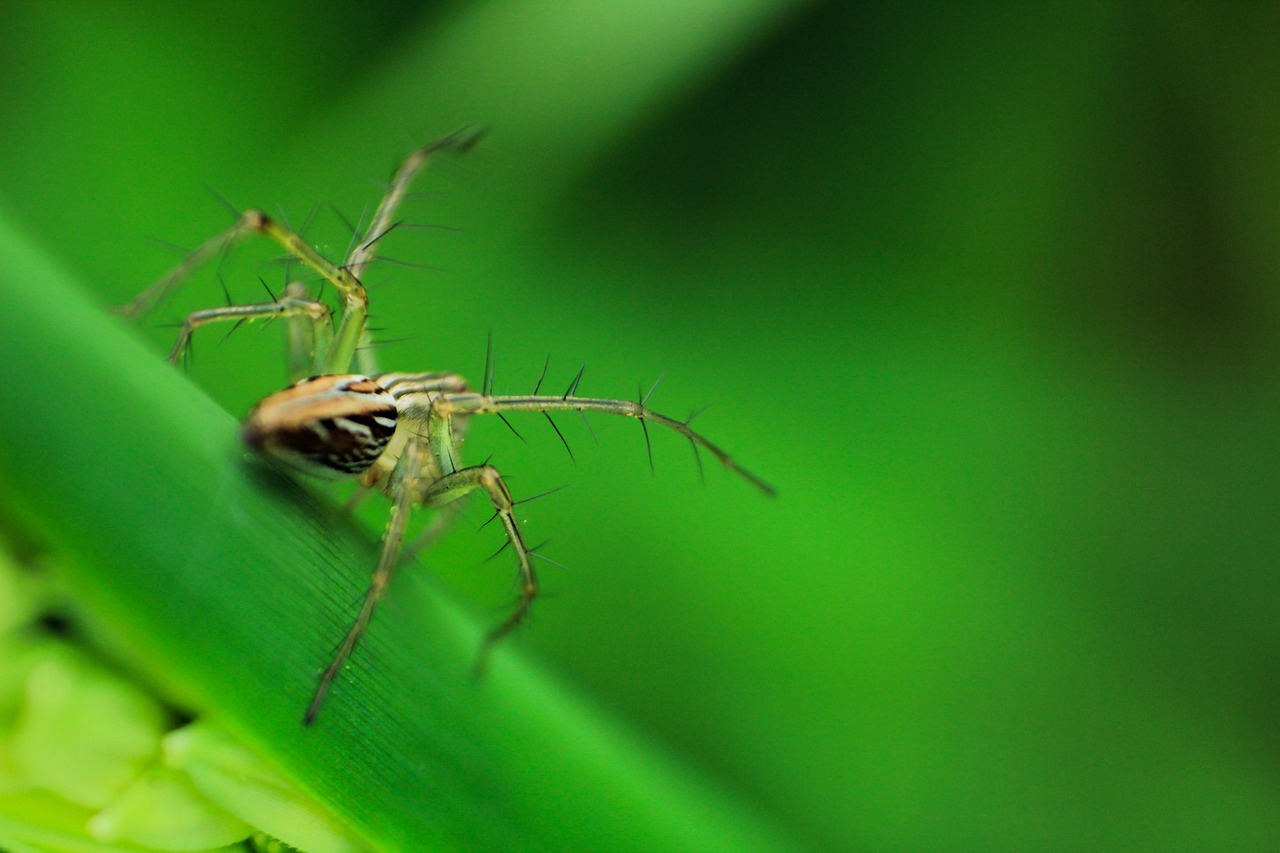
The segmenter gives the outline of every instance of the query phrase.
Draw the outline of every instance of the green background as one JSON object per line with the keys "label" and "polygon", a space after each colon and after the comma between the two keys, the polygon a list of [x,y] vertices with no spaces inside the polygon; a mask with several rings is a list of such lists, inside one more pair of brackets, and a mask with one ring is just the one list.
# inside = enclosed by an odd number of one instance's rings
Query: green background
{"label": "green background", "polygon": [[[565,567],[543,565],[548,596],[512,645],[546,673],[739,802],[793,845],[811,849],[1273,849],[1280,837],[1278,465],[1280,220],[1280,15],[1265,5],[1170,4],[530,3],[429,6],[282,3],[8,5],[1,10],[0,209],[106,305],[123,302],[164,271],[177,255],[151,238],[190,246],[227,225],[227,213],[203,188],[301,220],[323,202],[310,237],[337,258],[347,239],[329,204],[355,219],[406,151],[468,123],[491,129],[480,149],[438,166],[407,217],[445,227],[395,233],[385,254],[433,268],[375,267],[374,322],[396,341],[378,353],[385,369],[482,371],[486,332],[494,333],[498,391],[528,391],[549,353],[557,391],[585,361],[584,393],[627,397],[666,373],[652,403],[675,416],[712,402],[697,425],[780,490],[771,502],[709,464],[704,487],[682,440],[655,432],[652,478],[636,425],[594,418],[595,443],[576,418],[560,418],[578,462],[535,417],[517,423],[528,443],[479,421],[468,442],[473,460],[492,455],[519,498],[568,482],[570,488],[526,507],[527,537]],[[190,378],[233,415],[285,381],[278,329],[199,335]],[[512,590],[505,562],[480,563],[501,541],[476,502],[451,537],[395,587],[432,580],[491,621]],[[234,299],[249,302],[284,280],[269,247],[245,248],[222,271]],[[159,356],[183,312],[222,301],[217,279],[206,274],[137,331]],[[34,404],[47,419],[76,400],[47,387]],[[2,450],[56,462],[63,448],[39,442]]]}

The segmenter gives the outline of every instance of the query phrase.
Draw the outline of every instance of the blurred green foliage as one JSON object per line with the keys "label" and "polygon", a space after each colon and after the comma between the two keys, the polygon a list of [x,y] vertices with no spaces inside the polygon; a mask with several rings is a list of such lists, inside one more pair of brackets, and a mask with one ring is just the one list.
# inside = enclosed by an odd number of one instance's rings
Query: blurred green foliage
{"label": "blurred green foliage", "polygon": [[[354,219],[403,152],[468,122],[492,128],[481,150],[438,171],[441,195],[421,198],[410,215],[457,231],[404,231],[386,253],[433,269],[385,268],[373,303],[391,344],[379,353],[386,368],[481,370],[486,330],[497,342],[499,391],[529,388],[549,352],[558,384],[587,362],[586,392],[624,396],[666,371],[655,401],[676,414],[713,401],[698,425],[780,488],[773,503],[710,468],[703,488],[682,444],[655,434],[656,476],[650,478],[638,432],[596,419],[597,442],[565,418],[578,462],[571,466],[551,433],[530,422],[527,445],[483,423],[469,441],[474,459],[490,454],[525,496],[567,482],[572,488],[526,507],[531,541],[549,538],[548,598],[516,643],[549,669],[814,849],[1273,849],[1280,835],[1280,738],[1276,737],[1280,591],[1278,416],[1280,141],[1280,19],[1269,5],[731,3],[698,14],[677,3],[438,6],[222,3],[215,7],[78,3],[6,5],[0,73],[0,203],[37,243],[116,304],[162,273],[175,256],[149,236],[191,246],[228,219],[201,187],[302,220],[317,199]],[[191,378],[236,415],[284,379],[272,330],[198,340]],[[506,567],[476,564],[496,545],[464,524],[425,564],[485,616],[507,599]],[[235,299],[259,299],[258,274],[277,286],[269,250],[246,249],[223,274]],[[223,298],[212,274],[155,318],[161,323]],[[340,221],[322,208],[313,233],[336,257],[346,242]],[[173,330],[141,330],[161,354]],[[4,448],[56,455],[59,447]]]}

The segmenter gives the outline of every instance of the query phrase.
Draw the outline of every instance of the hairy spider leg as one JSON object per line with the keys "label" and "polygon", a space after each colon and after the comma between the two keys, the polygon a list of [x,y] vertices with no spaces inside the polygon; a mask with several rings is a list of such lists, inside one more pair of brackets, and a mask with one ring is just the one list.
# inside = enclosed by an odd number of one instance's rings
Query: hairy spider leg
{"label": "hairy spider leg", "polygon": [[[597,411],[651,421],[680,433],[696,447],[701,446],[713,454],[721,463],[770,497],[775,494],[773,487],[735,462],[729,454],[684,423],[653,411],[640,402],[567,396],[495,396],[467,391],[462,379],[452,374],[428,374],[417,377],[391,374],[378,380],[395,396],[402,418],[409,422],[425,422],[428,451],[439,476],[424,493],[424,502],[436,506],[444,496],[451,502],[477,488],[486,488],[517,557],[521,596],[510,615],[487,634],[475,661],[474,672],[480,675],[494,646],[520,626],[529,613],[539,589],[529,550],[522,539],[513,510],[514,504],[503,480],[492,466],[458,469],[460,432],[470,415],[499,414],[509,411],[547,412],[556,410]],[[449,388],[450,381],[464,386],[456,390]]]}
{"label": "hairy spider leg", "polygon": [[168,296],[197,269],[213,257],[226,252],[250,232],[241,215],[231,227],[208,239],[194,249],[179,263],[130,301],[118,309],[119,313],[128,318],[137,318],[146,313]]}
{"label": "hairy spider leg", "polygon": [[[324,355],[320,366],[323,373],[343,373],[348,370],[362,340],[367,314],[368,296],[362,283],[344,267],[335,266],[312,248],[303,238],[262,211],[251,209],[241,214],[235,225],[196,248],[177,266],[121,309],[126,316],[136,316],[148,310],[171,293],[201,265],[215,254],[226,250],[249,234],[260,233],[279,245],[334,286],[343,298],[342,316],[332,344]],[[276,302],[244,306],[230,306],[197,313],[209,318],[240,318],[234,312],[242,308],[248,316],[259,317],[280,313],[278,308],[265,307],[281,304],[282,300]]]}
{"label": "hairy spider leg", "polygon": [[437,478],[432,473],[433,464],[426,446],[431,442],[416,436],[405,445],[390,479],[391,489],[396,495],[378,563],[358,614],[330,664],[325,670],[304,716],[304,724],[312,724],[324,701],[330,687],[363,636],[379,602],[388,589],[395,568],[401,561],[401,547],[412,508],[417,505],[448,510],[476,490],[485,489],[503,525],[508,541],[516,555],[521,577],[521,597],[516,609],[504,622],[488,634],[477,659],[476,668],[478,673],[490,647],[521,623],[537,593],[537,582],[528,550],[515,517],[512,497],[499,472],[491,465],[468,467]]}
{"label": "hairy spider leg", "polygon": [[364,237],[351,251],[343,265],[358,278],[362,277],[368,265],[374,258],[378,241],[398,224],[392,220],[396,210],[406,195],[409,186],[418,172],[425,167],[434,155],[446,151],[465,153],[477,144],[484,135],[483,130],[463,129],[433,142],[410,154],[398,168],[384,196],[377,207]]}
{"label": "hairy spider leg", "polygon": [[506,412],[546,412],[559,410],[594,411],[635,418],[643,422],[648,421],[671,429],[685,437],[695,448],[702,447],[716,457],[722,464],[768,496],[776,496],[776,490],[768,483],[736,462],[726,451],[689,427],[687,422],[679,421],[647,408],[643,402],[570,396],[531,395],[525,396],[505,395],[501,396],[485,395],[472,392],[453,392],[444,394],[432,404],[432,417],[446,420],[458,415],[500,414]]}
{"label": "hairy spider leg", "polygon": [[532,565],[532,555],[524,540],[515,516],[513,500],[509,490],[497,469],[487,464],[462,469],[439,480],[429,486],[424,503],[434,506],[455,502],[479,488],[487,491],[496,514],[504,528],[507,540],[515,554],[519,573],[519,598],[513,610],[507,618],[487,633],[477,654],[472,672],[477,676],[483,673],[490,652],[495,644],[518,627],[526,617],[539,591],[537,577]]}
{"label": "hairy spider leg", "polygon": [[298,369],[301,364],[312,365],[318,352],[327,352],[333,331],[329,307],[305,296],[305,287],[290,283],[285,296],[274,302],[242,305],[232,305],[192,312],[185,319],[178,337],[167,358],[172,364],[177,364],[190,345],[192,336],[196,329],[213,323],[235,321],[237,325],[261,319],[295,318],[306,322],[290,324],[289,347],[291,371],[295,380],[315,371],[309,366]]}
{"label": "hairy spider leg", "polygon": [[[520,584],[519,599],[511,614],[487,634],[476,659],[475,673],[482,672],[489,653],[495,644],[518,627],[526,617],[538,592],[537,576],[514,513],[514,502],[499,472],[491,464],[460,468],[461,446],[467,422],[467,414],[449,410],[442,402],[469,393],[464,379],[456,374],[384,374],[376,379],[395,398],[404,423],[400,430],[415,424],[425,424],[428,461],[422,465],[424,473],[434,469],[434,477],[426,476],[422,504],[444,508],[441,515],[413,544],[412,553],[437,538],[458,513],[462,498],[479,489],[487,491],[516,557]],[[382,457],[395,457],[394,440]],[[366,475],[372,482],[379,475]]]}
{"label": "hairy spider leg", "polygon": [[[322,675],[304,716],[304,724],[311,725],[324,701],[330,687],[365,631],[379,601],[389,587],[416,496],[413,488],[399,488],[396,493],[387,527],[383,537],[383,547],[360,611],[337,651],[334,658]],[[415,440],[409,443],[396,466],[391,478],[394,483],[408,485],[420,477],[423,454],[420,442]]]}
{"label": "hairy spider leg", "polygon": [[[432,403],[445,393],[465,391],[468,386],[461,376],[451,373],[386,373],[374,379],[396,400],[397,408],[407,414],[399,418],[395,434],[375,463],[359,478],[360,488],[347,503],[352,507],[375,489],[385,492],[393,501],[392,516],[383,537],[383,549],[359,612],[322,677],[304,716],[304,724],[312,724],[331,686],[362,637],[397,565],[442,535],[458,515],[464,503],[462,499],[477,488],[486,488],[500,514],[505,512],[504,525],[524,567],[530,562],[514,518],[510,496],[497,471],[487,466],[456,471],[466,417],[457,417],[457,423],[432,426],[428,421]],[[418,504],[442,510],[409,549],[402,546],[411,510]],[[445,474],[440,459],[447,460],[450,473]],[[437,454],[432,448],[447,448]]]}
{"label": "hairy spider leg", "polygon": [[[361,370],[368,373],[377,372],[365,338],[369,298],[360,278],[375,257],[379,240],[397,224],[392,219],[412,180],[437,152],[448,151],[466,152],[479,141],[483,132],[463,130],[438,140],[412,153],[398,169],[378,206],[366,232],[340,266],[328,261],[291,229],[256,208],[245,210],[232,226],[201,244],[176,266],[120,309],[125,316],[138,317],[167,297],[209,259],[228,250],[245,237],[257,233],[269,238],[333,285],[342,298],[343,308],[333,341],[326,352],[316,352],[317,372],[328,374],[346,373],[359,356]],[[250,315],[257,317],[273,314],[271,308]],[[230,308],[256,308],[260,306],[226,306]]]}

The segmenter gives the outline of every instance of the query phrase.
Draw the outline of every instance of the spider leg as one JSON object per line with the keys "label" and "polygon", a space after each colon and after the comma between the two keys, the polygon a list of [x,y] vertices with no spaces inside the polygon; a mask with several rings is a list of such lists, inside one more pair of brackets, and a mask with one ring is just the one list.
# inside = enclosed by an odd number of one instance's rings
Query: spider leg
{"label": "spider leg", "polygon": [[[240,323],[280,317],[310,319],[309,336],[303,337],[292,323],[290,329],[291,364],[296,373],[299,361],[311,364],[317,345],[332,335],[329,308],[323,304],[299,295],[292,284],[285,296],[274,302],[243,305],[233,305],[193,312],[187,316],[175,344],[167,357],[170,362],[176,364],[190,345],[192,335],[196,329],[211,323],[233,321]],[[309,367],[301,371],[301,376],[311,372]],[[305,347],[308,351],[305,355],[301,352]]]}
{"label": "spider leg", "polygon": [[559,410],[594,411],[630,417],[664,426],[684,436],[695,448],[702,447],[711,453],[727,468],[740,476],[766,495],[775,496],[777,491],[761,478],[741,466],[724,450],[689,427],[687,422],[679,421],[647,408],[642,401],[632,401],[565,396],[497,396],[466,392],[444,393],[432,403],[431,417],[445,420],[462,415],[498,414],[517,411],[544,412]]}
{"label": "spider leg", "polygon": [[431,143],[409,155],[397,170],[386,193],[379,204],[364,235],[347,256],[344,266],[359,278],[374,259],[377,245],[382,237],[396,227],[397,223],[393,221],[396,209],[404,198],[413,179],[435,154],[445,151],[464,153],[474,146],[483,136],[483,132],[463,129]]}
{"label": "spider leg", "polygon": [[[135,317],[145,312],[169,294],[198,267],[214,255],[226,250],[251,233],[260,233],[276,243],[335,287],[343,298],[343,312],[333,343],[325,357],[322,373],[342,373],[348,369],[363,340],[368,309],[368,294],[359,279],[344,267],[336,266],[323,257],[296,233],[261,210],[250,209],[243,212],[232,227],[203,243],[187,256],[182,262],[121,309],[126,316]],[[215,312],[227,309],[210,309]]]}
{"label": "spider leg", "polygon": [[401,455],[391,478],[395,498],[386,530],[383,537],[383,548],[358,615],[340,645],[332,661],[323,673],[303,719],[304,725],[310,725],[318,713],[334,680],[338,675],[363,635],[380,600],[387,591],[400,556],[400,549],[418,491],[414,486],[424,477],[423,462],[426,456],[422,441],[414,437]]}
{"label": "spider leg", "polygon": [[323,374],[345,374],[357,360],[363,373],[377,372],[367,345],[368,294],[360,278],[375,257],[380,239],[397,226],[393,218],[413,179],[436,153],[446,151],[465,152],[475,145],[483,133],[474,131],[460,131],[428,145],[410,155],[397,171],[366,232],[341,265],[336,265],[323,257],[305,240],[283,223],[258,209],[246,209],[233,225],[196,247],[176,266],[120,309],[123,315],[135,318],[147,312],[177,289],[199,267],[216,255],[227,251],[245,237],[257,233],[267,237],[331,284],[342,297],[342,311],[332,343],[325,351],[317,350],[317,357],[323,359],[316,369]]}
{"label": "spider leg", "polygon": [[[463,468],[458,468],[459,446],[467,418],[440,404],[456,394],[466,394],[463,379],[452,374],[413,376],[389,374],[378,379],[396,398],[403,418],[424,424],[435,478],[422,493],[422,504],[449,509],[475,490],[485,489],[504,528],[508,543],[516,555],[520,584],[520,597],[509,616],[487,634],[477,655],[473,671],[478,677],[483,671],[489,654],[496,643],[516,629],[524,620],[538,594],[538,581],[532,565],[531,553],[524,541],[514,511],[515,504],[505,483],[496,468],[487,464]],[[433,526],[423,536],[429,541],[444,529]],[[447,525],[451,519],[443,518],[440,525]]]}
{"label": "spider leg", "polygon": [[189,253],[181,262],[128,303],[120,307],[119,312],[126,317],[135,318],[145,313],[170,294],[199,267],[212,257],[228,250],[253,230],[242,216],[229,228],[202,243]]}
{"label": "spider leg", "polygon": [[505,530],[508,542],[517,556],[520,584],[520,597],[511,613],[487,634],[477,655],[473,671],[477,676],[482,674],[489,655],[494,645],[517,628],[523,622],[538,594],[538,581],[532,565],[531,554],[525,543],[514,513],[514,501],[499,472],[492,465],[482,465],[462,469],[433,482],[424,493],[423,503],[430,506],[446,506],[454,504],[474,490],[482,489],[486,491]]}

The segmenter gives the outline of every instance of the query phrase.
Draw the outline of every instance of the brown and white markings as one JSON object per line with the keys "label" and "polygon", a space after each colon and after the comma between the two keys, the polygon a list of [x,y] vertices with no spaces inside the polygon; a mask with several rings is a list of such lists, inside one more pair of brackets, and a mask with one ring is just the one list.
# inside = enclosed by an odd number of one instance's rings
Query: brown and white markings
{"label": "brown and white markings", "polygon": [[240,436],[248,447],[306,473],[325,478],[358,476],[366,471],[382,454],[395,432],[398,412],[394,397],[374,379],[359,375],[344,374],[312,377],[260,400],[246,419]]}
{"label": "brown and white markings", "polygon": [[[701,447],[766,495],[775,491],[687,424],[648,409],[646,402],[576,396],[577,379],[565,395],[493,395],[488,365],[482,391],[471,390],[460,376],[450,373],[376,373],[366,325],[369,299],[360,277],[375,257],[379,240],[396,225],[392,218],[416,173],[438,152],[469,150],[480,136],[466,132],[450,135],[411,154],[396,172],[365,233],[339,267],[324,258],[295,233],[259,210],[247,210],[230,229],[207,241],[123,309],[127,315],[140,316],[173,291],[199,265],[250,234],[261,233],[278,244],[335,288],[341,300],[335,325],[333,312],[301,283],[290,283],[278,300],[197,311],[188,316],[169,359],[178,362],[198,327],[219,322],[285,318],[289,326],[290,362],[296,383],[261,400],[247,416],[242,432],[244,444],[265,456],[304,473],[325,478],[356,478],[364,488],[382,490],[393,504],[380,555],[359,613],[320,679],[303,721],[313,722],[330,688],[362,636],[401,559],[436,537],[455,514],[460,499],[477,490],[487,493],[517,561],[521,595],[509,616],[488,633],[475,661],[479,671],[493,645],[521,624],[538,593],[538,580],[514,513],[514,501],[499,472],[491,465],[463,466],[459,446],[470,416],[519,412],[592,411],[626,416],[672,429],[685,437],[697,452]],[[403,548],[413,508],[421,506],[445,510],[411,549]],[[353,364],[365,373],[350,373]]]}

